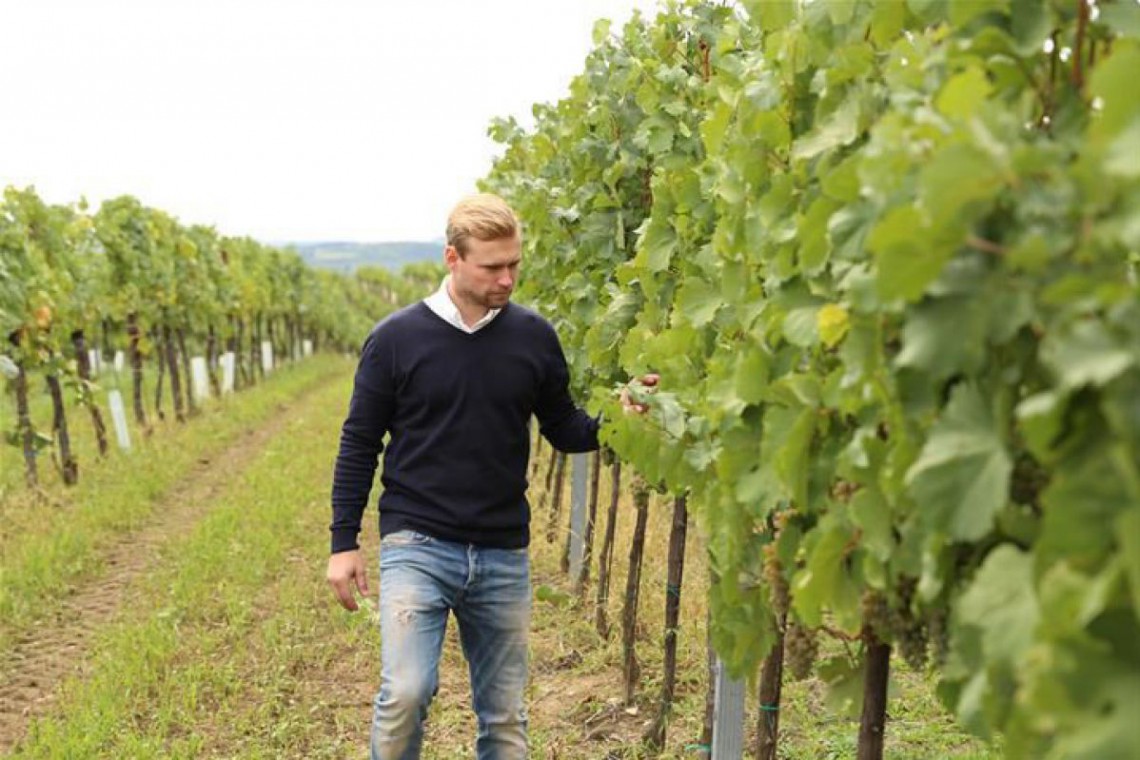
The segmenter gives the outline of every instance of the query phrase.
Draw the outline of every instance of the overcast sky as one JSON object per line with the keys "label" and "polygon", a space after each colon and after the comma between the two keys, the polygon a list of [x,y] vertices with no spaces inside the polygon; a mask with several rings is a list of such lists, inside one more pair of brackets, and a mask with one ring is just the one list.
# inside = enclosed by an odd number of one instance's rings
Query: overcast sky
{"label": "overcast sky", "polygon": [[623,23],[635,7],[652,11],[655,0],[148,0],[0,0],[3,37],[0,48],[0,185],[34,185],[48,202],[73,202],[84,194],[91,203],[126,192],[189,223],[212,223],[224,234],[249,234],[264,241],[361,240],[429,240],[441,237],[447,210],[487,172],[497,148],[485,134],[492,117],[510,115],[529,120],[530,104],[562,98],[590,48],[593,21],[603,16]]}

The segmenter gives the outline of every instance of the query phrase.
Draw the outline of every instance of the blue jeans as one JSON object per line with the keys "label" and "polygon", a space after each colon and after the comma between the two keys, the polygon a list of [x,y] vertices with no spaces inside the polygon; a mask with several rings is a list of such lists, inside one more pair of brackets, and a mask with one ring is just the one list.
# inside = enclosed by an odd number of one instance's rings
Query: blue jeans
{"label": "blue jeans", "polygon": [[527,756],[525,689],[527,678],[527,638],[530,618],[531,598],[527,549],[497,549],[445,541],[405,529],[383,537],[380,550],[381,686],[375,700],[371,740],[371,760],[415,760],[420,757],[424,720],[438,685],[438,669],[449,611],[456,614],[463,651],[469,665],[474,710],[478,721],[476,752],[477,760],[519,760]]}

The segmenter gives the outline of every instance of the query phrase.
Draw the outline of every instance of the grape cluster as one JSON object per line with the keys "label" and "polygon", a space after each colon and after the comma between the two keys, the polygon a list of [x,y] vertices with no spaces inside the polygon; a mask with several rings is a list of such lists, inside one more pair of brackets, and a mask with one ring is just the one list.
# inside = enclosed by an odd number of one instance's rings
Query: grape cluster
{"label": "grape cluster", "polygon": [[924,670],[927,659],[927,631],[923,620],[915,616],[912,610],[912,605],[917,582],[914,578],[902,577],[899,581],[897,588],[899,597],[897,606],[891,612],[890,629],[896,650],[913,670]]}
{"label": "grape cluster", "polygon": [[785,658],[788,669],[795,680],[803,680],[811,675],[814,663],[818,654],[818,642],[815,630],[807,628],[795,621],[791,621],[787,626],[785,634]]}
{"label": "grape cluster", "polygon": [[940,667],[944,665],[949,651],[949,627],[948,612],[945,607],[937,607],[928,614],[927,623],[927,630],[931,654],[936,665]]}
{"label": "grape cluster", "polygon": [[1023,451],[1016,458],[1010,480],[1010,498],[1016,503],[1037,506],[1040,493],[1045,489],[1049,481],[1049,473],[1029,453]]}
{"label": "grape cluster", "polygon": [[777,619],[783,619],[787,614],[789,607],[789,586],[783,574],[776,543],[772,542],[763,546],[763,575],[769,590],[769,597],[773,611]]}

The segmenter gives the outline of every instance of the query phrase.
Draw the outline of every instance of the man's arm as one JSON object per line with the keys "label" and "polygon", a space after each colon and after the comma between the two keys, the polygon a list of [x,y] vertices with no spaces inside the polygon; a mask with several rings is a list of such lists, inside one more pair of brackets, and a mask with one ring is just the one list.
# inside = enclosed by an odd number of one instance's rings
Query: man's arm
{"label": "man's arm", "polygon": [[356,374],[348,414],[342,428],[339,450],[334,470],[332,491],[331,556],[329,561],[327,578],[342,606],[355,611],[357,606],[352,590],[353,584],[362,594],[369,595],[365,565],[360,555],[357,539],[375,475],[379,455],[383,449],[383,438],[388,429],[394,408],[392,348],[374,331],[365,342]]}
{"label": "man's arm", "polygon": [[549,331],[542,349],[546,368],[545,379],[540,391],[534,414],[538,418],[541,434],[549,440],[554,448],[566,453],[577,453],[596,450],[599,446],[597,435],[599,426],[599,419],[590,416],[573,402],[569,392],[569,372],[563,351],[553,327],[545,325]]}

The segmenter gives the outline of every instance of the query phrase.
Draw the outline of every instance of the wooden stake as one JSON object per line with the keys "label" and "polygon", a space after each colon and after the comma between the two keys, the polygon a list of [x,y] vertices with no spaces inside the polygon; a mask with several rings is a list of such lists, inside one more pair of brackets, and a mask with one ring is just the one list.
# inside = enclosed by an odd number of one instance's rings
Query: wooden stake
{"label": "wooden stake", "polygon": [[889,676],[890,645],[879,640],[870,626],[865,626],[863,632],[866,660],[864,682],[863,707],[859,735],[857,755],[858,760],[881,760],[883,756],[887,700],[887,691]]}

